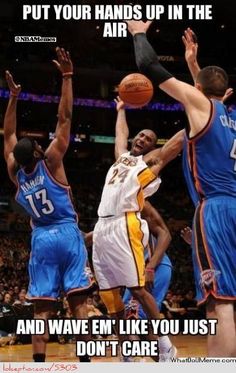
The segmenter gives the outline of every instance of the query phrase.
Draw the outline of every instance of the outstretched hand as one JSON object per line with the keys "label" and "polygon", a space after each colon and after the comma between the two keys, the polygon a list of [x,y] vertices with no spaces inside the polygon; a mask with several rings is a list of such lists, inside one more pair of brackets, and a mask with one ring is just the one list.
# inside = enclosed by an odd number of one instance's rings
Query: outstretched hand
{"label": "outstretched hand", "polygon": [[146,33],[150,26],[152,22],[153,21],[145,21],[147,22],[140,21],[130,20],[125,22],[127,23],[129,32],[134,36],[137,33]]}
{"label": "outstretched hand", "polygon": [[15,96],[18,96],[20,94],[21,90],[21,85],[15,83],[13,79],[13,77],[9,71],[7,70],[5,73],[7,83],[11,94]]}
{"label": "outstretched hand", "polygon": [[69,52],[64,50],[64,48],[61,48],[57,47],[56,50],[57,56],[57,60],[53,60],[54,65],[56,66],[59,71],[63,74],[73,73],[73,64],[70,57],[70,53]]}
{"label": "outstretched hand", "polygon": [[118,95],[116,99],[114,99],[114,100],[116,104],[116,109],[118,113],[120,111],[118,110],[124,109],[125,105],[124,101],[122,100],[121,99]]}
{"label": "outstretched hand", "polygon": [[222,101],[225,102],[228,98],[229,100],[229,96],[230,98],[234,92],[233,88],[228,88],[226,91],[224,96],[223,97]]}
{"label": "outstretched hand", "polygon": [[182,40],[185,46],[185,58],[187,62],[187,63],[191,63],[195,62],[197,58],[198,48],[197,38],[194,32],[189,28],[188,29],[184,31],[184,36],[182,36]]}
{"label": "outstretched hand", "polygon": [[180,234],[181,236],[187,244],[191,245],[192,241],[192,230],[191,228],[187,226],[188,227],[186,227],[182,229]]}

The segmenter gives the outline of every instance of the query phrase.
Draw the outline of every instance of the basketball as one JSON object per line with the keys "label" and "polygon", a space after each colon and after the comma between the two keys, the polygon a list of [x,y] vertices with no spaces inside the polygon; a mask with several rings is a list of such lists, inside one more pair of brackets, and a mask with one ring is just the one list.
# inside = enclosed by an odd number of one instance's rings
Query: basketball
{"label": "basketball", "polygon": [[118,87],[119,96],[124,103],[130,106],[135,107],[141,107],[149,103],[152,98],[154,89],[152,83],[145,75],[138,73],[132,73],[123,78]]}

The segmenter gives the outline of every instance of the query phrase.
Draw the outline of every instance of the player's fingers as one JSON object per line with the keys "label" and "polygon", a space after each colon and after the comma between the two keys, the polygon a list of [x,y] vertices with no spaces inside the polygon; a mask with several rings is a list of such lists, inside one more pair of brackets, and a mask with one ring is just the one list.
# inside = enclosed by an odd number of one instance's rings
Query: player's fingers
{"label": "player's fingers", "polygon": [[189,26],[187,29],[188,30],[186,30],[189,36],[192,37],[192,35],[195,35],[193,31]]}
{"label": "player's fingers", "polygon": [[227,97],[228,96],[232,95],[234,91],[233,88],[228,88],[226,92]]}
{"label": "player's fingers", "polygon": [[189,43],[192,41],[191,36],[188,30],[189,29],[185,30],[184,34],[187,41]]}
{"label": "player's fingers", "polygon": [[10,72],[8,71],[6,71],[6,80],[9,82],[13,82],[13,78]]}
{"label": "player's fingers", "polygon": [[61,48],[61,52],[63,60],[67,60],[67,56],[64,48]]}
{"label": "player's fingers", "polygon": [[192,40],[196,45],[198,42],[197,35],[191,30],[191,34]]}
{"label": "player's fingers", "polygon": [[60,69],[60,63],[56,60],[52,60],[53,64],[59,69]]}
{"label": "player's fingers", "polygon": [[62,52],[60,47],[57,47],[56,50],[57,56],[59,61],[61,61],[63,57],[62,56]]}
{"label": "player's fingers", "polygon": [[68,60],[72,59],[70,57],[70,52],[68,51],[66,51],[66,56]]}
{"label": "player's fingers", "polygon": [[194,43],[196,43],[197,39],[194,33],[191,29],[188,29],[187,33],[189,38],[189,42]]}
{"label": "player's fingers", "polygon": [[186,48],[188,44],[186,39],[185,36],[182,36],[182,40],[184,45],[185,45]]}

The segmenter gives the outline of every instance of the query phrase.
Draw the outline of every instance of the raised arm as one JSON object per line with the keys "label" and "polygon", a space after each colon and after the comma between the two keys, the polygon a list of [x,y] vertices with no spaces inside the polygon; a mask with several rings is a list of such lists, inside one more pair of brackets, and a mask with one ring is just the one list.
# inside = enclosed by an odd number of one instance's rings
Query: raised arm
{"label": "raised arm", "polygon": [[184,44],[185,48],[185,59],[186,61],[191,74],[195,85],[197,77],[197,76],[200,71],[201,70],[197,60],[198,47],[197,38],[194,32],[189,28],[184,32],[184,36],[182,36],[182,40]]}
{"label": "raised arm", "polygon": [[120,155],[128,151],[128,143],[129,129],[127,123],[125,109],[125,105],[123,101],[121,100],[119,96],[115,99],[116,104],[117,114],[116,124],[115,131],[115,159],[118,159]]}
{"label": "raised arm", "polygon": [[160,215],[156,209],[147,201],[145,201],[144,209],[142,211],[142,217],[147,221],[150,232],[157,240],[157,243],[154,249],[154,251],[146,267],[146,282],[153,282],[154,276],[154,271],[161,261],[163,256],[165,253],[171,241],[171,236],[168,228]]}
{"label": "raised arm", "polygon": [[193,136],[200,132],[205,126],[209,119],[211,106],[209,99],[205,97],[203,93],[196,88],[175,78],[161,65],[155,52],[146,37],[146,32],[151,22],[133,21],[127,21],[129,31],[133,36],[136,62],[139,69],[143,74],[147,75],[150,79],[158,84],[160,88],[172,97],[179,101],[184,105],[189,121],[191,129],[191,136]]}
{"label": "raised arm", "polygon": [[51,171],[60,166],[65,153],[69,145],[70,139],[70,135],[72,114],[73,98],[72,85],[73,65],[70,56],[69,52],[67,52],[62,48],[57,48],[56,51],[58,60],[53,61],[58,69],[62,74],[62,80],[61,97],[58,110],[58,120],[55,135],[55,139],[51,143],[47,149],[45,153],[47,160],[48,165]]}
{"label": "raised arm", "polygon": [[21,86],[15,83],[12,76],[9,71],[6,71],[6,80],[10,91],[10,95],[8,104],[4,119],[4,157],[7,164],[8,172],[10,179],[16,184],[15,174],[16,170],[16,165],[15,160],[13,154],[13,150],[17,142],[16,131],[16,126],[17,122],[16,118],[17,102],[18,94],[19,96],[21,90]]}
{"label": "raised arm", "polygon": [[184,138],[185,130],[180,130],[182,131],[177,132],[174,136],[169,139],[163,147],[156,149],[148,153],[148,154],[144,156],[144,160],[151,169],[154,174],[158,175],[163,168],[172,160],[176,158],[178,154],[182,151],[183,147]]}
{"label": "raised arm", "polygon": [[[194,82],[194,84],[196,84],[197,76],[201,69],[199,65],[197,60],[198,48],[197,35],[189,28],[184,32],[184,36],[182,36],[182,40],[185,46],[185,59],[186,61],[191,74]],[[225,93],[225,94],[222,99],[223,103],[224,102],[229,99],[232,95],[234,93],[233,88],[228,88]]]}

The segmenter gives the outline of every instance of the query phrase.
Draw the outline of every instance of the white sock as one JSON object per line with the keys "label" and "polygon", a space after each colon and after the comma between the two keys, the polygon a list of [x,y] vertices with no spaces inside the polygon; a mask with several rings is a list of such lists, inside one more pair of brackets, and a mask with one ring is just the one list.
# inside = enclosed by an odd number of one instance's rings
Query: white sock
{"label": "white sock", "polygon": [[160,354],[162,354],[168,352],[172,346],[172,342],[170,340],[168,336],[163,336],[159,337],[159,346]]}

